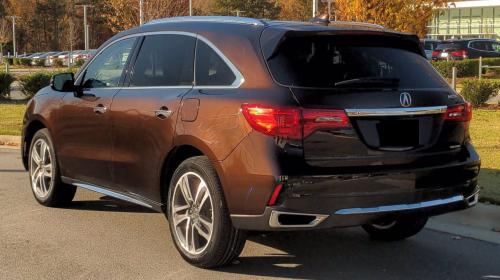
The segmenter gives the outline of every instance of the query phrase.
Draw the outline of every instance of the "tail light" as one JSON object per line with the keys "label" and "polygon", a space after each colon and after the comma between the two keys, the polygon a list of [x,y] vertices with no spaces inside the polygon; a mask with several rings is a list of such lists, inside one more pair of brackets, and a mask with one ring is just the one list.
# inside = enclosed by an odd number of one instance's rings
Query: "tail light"
{"label": "tail light", "polygon": [[438,57],[442,51],[438,50],[434,50],[433,52],[432,50],[432,57]]}
{"label": "tail light", "polygon": [[451,51],[451,55],[455,57],[461,57],[466,58],[468,57],[468,53],[467,50],[454,50],[456,51]]}
{"label": "tail light", "polygon": [[305,138],[310,135],[315,131],[319,129],[338,128],[351,127],[347,116],[343,110],[331,110],[295,108],[281,108],[251,104],[242,104],[242,112],[246,119],[252,127],[254,129],[267,135],[292,139],[300,139]]}
{"label": "tail light", "polygon": [[471,103],[467,102],[463,104],[450,107],[447,108],[445,119],[451,121],[462,121],[467,122],[471,120],[472,118],[472,108]]}

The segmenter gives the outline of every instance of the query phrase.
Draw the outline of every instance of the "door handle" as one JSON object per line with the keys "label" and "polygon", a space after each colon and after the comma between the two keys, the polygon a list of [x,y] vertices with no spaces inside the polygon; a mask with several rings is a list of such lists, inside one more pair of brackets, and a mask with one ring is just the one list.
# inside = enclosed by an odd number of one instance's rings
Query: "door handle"
{"label": "door handle", "polygon": [[93,111],[98,114],[102,114],[106,112],[107,110],[107,108],[102,104],[101,104],[97,105],[97,106],[93,108]]}
{"label": "door handle", "polygon": [[173,112],[166,107],[164,106],[157,110],[155,110],[155,116],[161,119],[165,119],[170,117],[171,116]]}

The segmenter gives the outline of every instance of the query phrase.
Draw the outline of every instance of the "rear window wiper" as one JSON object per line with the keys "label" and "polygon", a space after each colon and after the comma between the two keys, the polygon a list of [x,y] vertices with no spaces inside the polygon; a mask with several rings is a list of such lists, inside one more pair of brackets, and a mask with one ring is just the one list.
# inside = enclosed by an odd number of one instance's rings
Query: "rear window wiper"
{"label": "rear window wiper", "polygon": [[396,78],[392,78],[370,77],[362,77],[364,78],[359,78],[341,81],[334,84],[336,87],[351,86],[370,86],[397,87],[399,84],[400,79]]}

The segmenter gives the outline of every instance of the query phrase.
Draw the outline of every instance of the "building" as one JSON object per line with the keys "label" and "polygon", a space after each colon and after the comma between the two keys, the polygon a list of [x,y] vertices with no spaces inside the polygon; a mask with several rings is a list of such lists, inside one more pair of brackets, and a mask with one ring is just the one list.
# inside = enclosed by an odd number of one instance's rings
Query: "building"
{"label": "building", "polygon": [[475,1],[460,1],[450,2],[447,8],[442,8],[431,21],[428,26],[428,33],[426,37],[438,39],[463,38],[500,38],[500,0],[477,0]]}

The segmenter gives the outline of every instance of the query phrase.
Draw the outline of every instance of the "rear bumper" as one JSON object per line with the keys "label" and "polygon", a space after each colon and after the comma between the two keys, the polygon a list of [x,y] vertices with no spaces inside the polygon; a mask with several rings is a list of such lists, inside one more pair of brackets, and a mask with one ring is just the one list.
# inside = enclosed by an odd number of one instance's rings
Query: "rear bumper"
{"label": "rear bumper", "polygon": [[470,152],[471,157],[465,162],[424,168],[377,173],[331,175],[288,177],[275,205],[266,207],[261,215],[231,215],[233,225],[239,229],[268,231],[281,230],[297,230],[355,226],[372,223],[383,218],[397,217],[403,215],[414,215],[431,216],[453,211],[465,209],[477,203],[479,190],[477,184],[477,177],[479,173],[480,165],[479,158],[472,148]]}
{"label": "rear bumper", "polygon": [[385,205],[366,208],[351,208],[341,209],[329,214],[316,214],[312,212],[307,213],[290,211],[285,211],[277,207],[266,207],[265,212],[261,215],[231,215],[233,224],[236,228],[248,230],[269,231],[300,230],[322,229],[338,227],[345,227],[362,225],[371,223],[384,218],[394,218],[411,215],[432,216],[465,209],[473,206],[477,203],[479,192],[476,190],[472,195],[465,197],[462,195],[457,195],[447,198],[431,200],[407,204]]}

